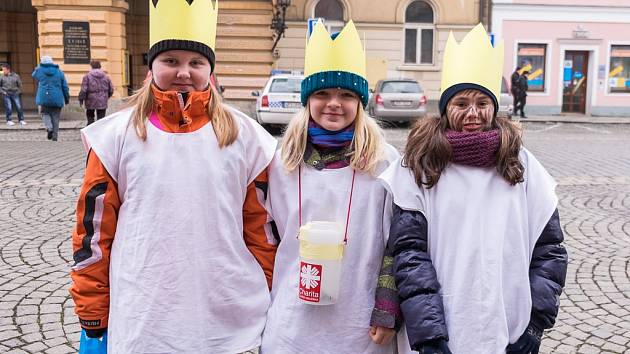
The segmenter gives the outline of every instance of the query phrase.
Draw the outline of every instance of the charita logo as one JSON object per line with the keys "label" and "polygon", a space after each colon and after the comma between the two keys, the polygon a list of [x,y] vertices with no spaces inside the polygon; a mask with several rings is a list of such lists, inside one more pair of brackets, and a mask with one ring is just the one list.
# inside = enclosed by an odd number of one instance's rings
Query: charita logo
{"label": "charita logo", "polygon": [[301,262],[300,267],[299,297],[301,300],[312,302],[320,302],[320,291],[322,271],[322,266],[320,265]]}

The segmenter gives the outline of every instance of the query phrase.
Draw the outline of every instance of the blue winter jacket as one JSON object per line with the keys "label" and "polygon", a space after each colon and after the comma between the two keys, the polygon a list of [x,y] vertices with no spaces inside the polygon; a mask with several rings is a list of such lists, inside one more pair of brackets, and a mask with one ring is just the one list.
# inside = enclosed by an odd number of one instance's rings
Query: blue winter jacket
{"label": "blue winter jacket", "polygon": [[57,64],[42,64],[33,70],[32,77],[39,82],[36,97],[36,104],[40,106],[52,107],[56,107],[60,108],[69,102],[69,88],[64,75]]}
{"label": "blue winter jacket", "polygon": [[[421,352],[424,346],[437,340],[449,340],[442,299],[439,293],[441,288],[427,248],[428,230],[427,220],[421,212],[404,210],[394,204],[388,246],[394,257],[393,271],[400,298],[401,308],[406,326],[411,348]],[[530,325],[541,331],[553,327],[559,306],[559,298],[565,283],[568,260],[567,252],[562,244],[564,238],[557,209],[553,214],[536,243],[530,264],[529,272],[532,303]]]}

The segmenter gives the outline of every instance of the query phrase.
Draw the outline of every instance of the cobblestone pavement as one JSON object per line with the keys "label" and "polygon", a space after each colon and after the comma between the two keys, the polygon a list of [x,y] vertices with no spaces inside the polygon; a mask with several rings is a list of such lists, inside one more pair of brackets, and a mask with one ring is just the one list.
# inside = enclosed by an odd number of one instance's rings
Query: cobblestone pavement
{"label": "cobblestone pavement", "polygon": [[[558,182],[559,207],[570,257],[570,263],[565,292],[561,299],[561,308],[555,328],[547,333],[540,353],[630,353],[630,149],[629,145],[630,125],[568,124],[526,123],[525,128],[525,144],[542,162]],[[74,220],[74,210],[83,172],[84,156],[77,130],[63,130],[57,143],[46,141],[44,131],[6,131],[0,131],[0,268],[0,353],[76,353],[79,328],[68,293],[71,256],[70,235]],[[387,129],[387,140],[400,149],[404,146],[407,129]]]}

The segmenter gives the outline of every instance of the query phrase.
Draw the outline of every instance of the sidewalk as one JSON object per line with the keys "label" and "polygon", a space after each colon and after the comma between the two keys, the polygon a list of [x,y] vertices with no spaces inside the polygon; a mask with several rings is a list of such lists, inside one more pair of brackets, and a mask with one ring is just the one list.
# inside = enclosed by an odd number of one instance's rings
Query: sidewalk
{"label": "sidewalk", "polygon": [[[580,115],[574,115],[539,116],[528,116],[527,118],[513,117],[514,121],[527,123],[531,122],[542,123],[568,123],[591,124],[630,124],[630,117],[600,117]],[[25,120],[28,125],[22,125],[18,124],[17,117],[13,116],[13,122],[17,124],[12,126],[8,126],[3,118],[0,124],[0,131],[9,130],[43,130],[45,129],[37,112],[25,112]],[[80,129],[86,126],[86,120],[70,120],[61,118],[60,123],[60,130]]]}

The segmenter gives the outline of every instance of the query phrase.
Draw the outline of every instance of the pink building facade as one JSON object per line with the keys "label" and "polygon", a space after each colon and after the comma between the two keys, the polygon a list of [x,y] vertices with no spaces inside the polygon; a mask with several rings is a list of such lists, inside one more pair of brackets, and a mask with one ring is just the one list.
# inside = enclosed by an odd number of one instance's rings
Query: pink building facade
{"label": "pink building facade", "polygon": [[504,76],[508,79],[517,66],[529,71],[529,87],[526,110],[526,114],[565,114],[578,113],[596,116],[630,116],[630,0],[493,0],[491,31],[495,36],[495,40],[504,40],[505,58]]}

